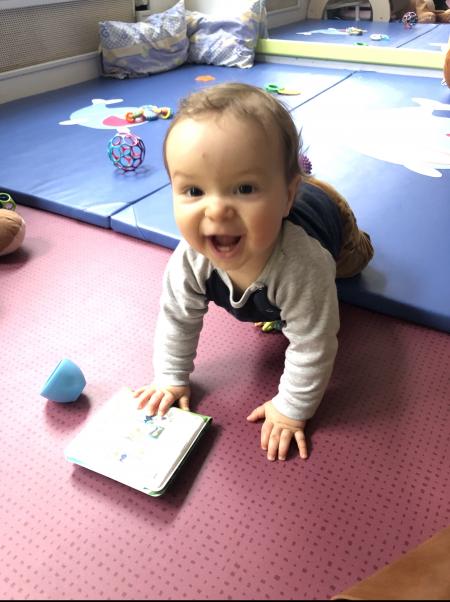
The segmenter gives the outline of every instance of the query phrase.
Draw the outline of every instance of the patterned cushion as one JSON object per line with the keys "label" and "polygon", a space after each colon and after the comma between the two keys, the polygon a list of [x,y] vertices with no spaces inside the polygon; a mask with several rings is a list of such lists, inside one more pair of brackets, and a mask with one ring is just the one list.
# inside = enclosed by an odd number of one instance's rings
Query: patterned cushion
{"label": "patterned cushion", "polygon": [[187,27],[187,33],[189,40],[188,62],[247,68],[253,66],[256,46],[259,37],[267,37],[267,17],[265,5],[265,0],[253,0],[248,3],[247,9],[237,16],[220,15],[210,15],[194,11],[186,11]]}
{"label": "patterned cushion", "polygon": [[126,77],[137,77],[169,70],[175,68],[187,61],[189,42],[187,36],[186,15],[185,11],[184,0],[180,0],[175,6],[164,12],[151,15],[144,21],[135,23],[130,23],[115,21],[103,21],[99,23],[100,49],[102,54],[103,74],[122,79]]}

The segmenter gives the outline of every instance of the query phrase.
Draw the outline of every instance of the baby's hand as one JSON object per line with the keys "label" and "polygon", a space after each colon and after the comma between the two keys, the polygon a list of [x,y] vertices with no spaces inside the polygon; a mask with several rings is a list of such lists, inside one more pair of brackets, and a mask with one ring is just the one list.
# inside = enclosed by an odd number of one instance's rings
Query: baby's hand
{"label": "baby's hand", "polygon": [[278,460],[285,460],[293,436],[298,444],[300,458],[306,459],[308,455],[306,441],[304,431],[306,421],[295,420],[288,418],[276,410],[272,403],[268,401],[254,409],[246,419],[253,422],[259,419],[266,419],[261,430],[261,445],[262,449],[267,450],[267,458],[272,461],[278,456]]}
{"label": "baby's hand", "polygon": [[148,415],[154,416],[155,414],[164,415],[173,404],[178,400],[180,409],[189,410],[190,390],[190,386],[173,386],[159,387],[157,384],[153,383],[149,385],[141,387],[133,391],[133,395],[138,401],[138,409],[146,409]]}

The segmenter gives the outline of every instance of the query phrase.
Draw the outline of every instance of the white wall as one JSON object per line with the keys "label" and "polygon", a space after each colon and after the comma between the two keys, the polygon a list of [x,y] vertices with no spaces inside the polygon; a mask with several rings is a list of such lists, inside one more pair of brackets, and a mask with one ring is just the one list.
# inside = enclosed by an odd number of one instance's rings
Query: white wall
{"label": "white wall", "polygon": [[[220,0],[185,0],[185,7],[189,10],[194,10],[210,14],[221,12],[222,14],[226,11],[235,12],[239,12],[246,3],[241,0]],[[175,5],[177,0],[148,0],[149,9],[153,12],[160,12]]]}
{"label": "white wall", "polygon": [[[280,26],[292,22],[305,19],[309,0],[293,0],[289,3],[292,8],[283,8],[277,11],[277,0],[271,0],[270,5],[272,9],[268,14],[268,26],[273,27]],[[227,13],[238,14],[249,0],[207,0],[185,0],[185,5],[188,10],[195,10],[209,14],[220,13],[222,14]],[[177,0],[148,0],[149,9],[151,13],[157,12],[161,12],[173,6]],[[280,6],[286,5],[286,0],[283,2],[278,2]]]}

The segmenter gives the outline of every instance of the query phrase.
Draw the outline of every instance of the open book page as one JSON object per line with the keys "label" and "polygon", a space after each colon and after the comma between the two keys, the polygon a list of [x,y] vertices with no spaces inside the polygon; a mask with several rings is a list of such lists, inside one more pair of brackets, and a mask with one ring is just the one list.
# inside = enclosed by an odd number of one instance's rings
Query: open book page
{"label": "open book page", "polygon": [[122,389],[106,402],[103,406],[87,423],[65,450],[66,459],[100,473],[146,493],[154,493],[162,490],[208,421],[207,417],[173,407],[163,416],[147,416],[144,410],[138,410],[130,389]]}

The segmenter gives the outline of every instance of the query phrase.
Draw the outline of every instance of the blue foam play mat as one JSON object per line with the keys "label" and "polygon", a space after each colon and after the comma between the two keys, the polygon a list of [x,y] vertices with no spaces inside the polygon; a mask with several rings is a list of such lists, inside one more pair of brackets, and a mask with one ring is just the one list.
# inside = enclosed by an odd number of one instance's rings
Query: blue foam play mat
{"label": "blue foam play mat", "polygon": [[[447,267],[450,256],[450,239],[447,234],[450,223],[450,94],[437,78],[423,78],[365,72],[353,75],[310,102],[292,111],[299,128],[303,130],[306,153],[312,161],[315,174],[335,185],[348,199],[354,209],[361,227],[370,233],[376,250],[375,258],[360,277],[338,282],[338,293],[341,300],[400,317],[445,331],[450,331],[450,272]],[[111,228],[173,249],[179,241],[179,232],[171,213],[171,190],[168,186],[112,216]]]}
{"label": "blue foam play mat", "polygon": [[[431,32],[439,26],[435,24],[428,24],[420,23],[409,29],[399,22],[392,22],[388,23],[382,22],[327,19],[323,20],[313,19],[303,21],[269,29],[269,38],[274,39],[307,42],[316,42],[353,45],[359,43],[366,43],[373,46],[386,47],[399,47],[414,41],[417,48],[425,48],[426,42],[422,45],[421,40],[423,35]],[[359,35],[351,35],[346,31],[350,28],[356,28],[364,31]],[[369,36],[380,33],[382,39],[374,40]]]}
{"label": "blue foam play mat", "polygon": [[375,249],[375,257],[360,277],[339,281],[339,299],[450,332],[450,90],[442,85],[439,79],[365,72],[359,72],[293,113],[297,124],[302,129],[307,150],[316,176],[328,180],[338,188],[354,208],[360,227],[370,233]]}
{"label": "blue foam play mat", "polygon": [[[135,172],[125,173],[114,167],[107,157],[107,142],[124,121],[124,111],[148,104],[175,107],[181,97],[201,87],[225,81],[243,81],[264,87],[268,82],[299,89],[300,95],[281,97],[292,112],[304,136],[305,150],[312,163],[315,175],[335,185],[348,199],[354,209],[361,227],[370,233],[376,250],[375,258],[360,277],[337,283],[341,300],[450,332],[450,272],[447,267],[450,254],[450,89],[441,85],[440,79],[270,63],[259,63],[247,70],[199,65],[186,65],[176,70],[143,79],[127,80],[98,79],[74,86],[0,105],[3,139],[8,140],[14,161],[0,168],[0,190],[10,192],[18,203],[55,212],[173,249],[179,240],[179,232],[172,216],[170,187],[161,156],[162,141],[169,122],[160,118],[132,129],[144,140],[147,152],[143,164]],[[197,76],[213,76],[210,82],[197,81]]]}
{"label": "blue foam play mat", "polygon": [[118,232],[132,236],[172,249],[176,247],[180,239],[180,234],[173,215],[172,208],[172,199],[171,186],[168,185],[163,188],[120,211],[111,217],[111,228]]}
{"label": "blue foam play mat", "polygon": [[[168,179],[164,169],[161,150],[169,120],[160,119],[133,126],[133,130],[145,143],[146,153],[144,163],[133,172],[124,172],[115,168],[107,157],[108,143],[119,127],[129,126],[125,118],[127,112],[134,111],[143,105],[169,106],[175,110],[180,98],[202,87],[228,81],[241,81],[263,87],[268,83],[298,89],[301,94],[294,96],[283,96],[283,101],[292,109],[351,75],[349,70],[302,68],[290,65],[260,63],[249,69],[245,69],[196,65],[185,65],[175,70],[145,78],[126,80],[100,78],[54,91],[0,105],[0,120],[2,124],[2,138],[9,141],[9,153],[15,160],[2,167],[0,175],[0,187],[13,195],[17,202],[34,207],[47,210],[105,227],[110,227],[110,216],[167,185]],[[206,75],[212,77],[212,81],[204,82],[196,79]]]}
{"label": "blue foam play mat", "polygon": [[439,52],[443,52],[448,46],[450,38],[450,26],[447,24],[439,24],[428,31],[417,37],[411,39],[401,45],[406,48],[415,49],[427,50]]}

